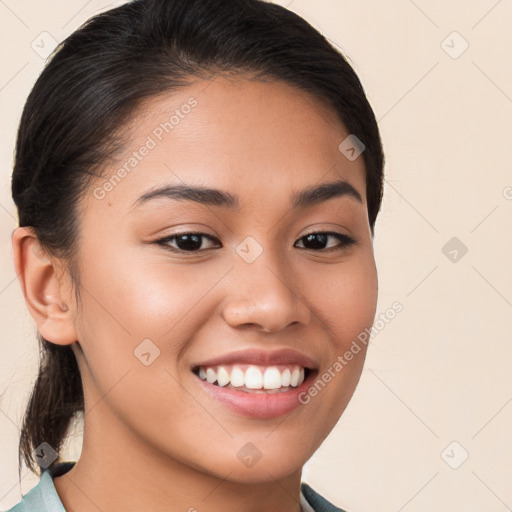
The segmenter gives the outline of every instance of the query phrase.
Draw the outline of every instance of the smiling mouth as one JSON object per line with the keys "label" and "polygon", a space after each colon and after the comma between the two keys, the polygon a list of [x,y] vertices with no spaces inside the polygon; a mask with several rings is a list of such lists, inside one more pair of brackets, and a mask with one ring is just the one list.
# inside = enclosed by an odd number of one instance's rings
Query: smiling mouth
{"label": "smiling mouth", "polygon": [[285,393],[298,387],[307,379],[313,370],[296,364],[263,366],[248,364],[233,364],[229,365],[199,366],[192,369],[193,373],[200,379],[218,387],[222,387],[246,393],[269,394]]}

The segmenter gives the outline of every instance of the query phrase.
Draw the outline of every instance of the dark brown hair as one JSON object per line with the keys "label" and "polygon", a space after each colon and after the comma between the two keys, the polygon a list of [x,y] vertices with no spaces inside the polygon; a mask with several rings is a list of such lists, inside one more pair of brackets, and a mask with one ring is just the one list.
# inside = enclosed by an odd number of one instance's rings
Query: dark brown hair
{"label": "dark brown hair", "polygon": [[[336,113],[349,132],[363,142],[368,213],[372,236],[382,198],[384,157],[376,120],[357,75],[342,54],[305,20],[281,6],[261,0],[135,0],[91,18],[58,46],[33,87],[24,107],[17,136],[12,184],[12,195],[18,210],[19,226],[32,226],[44,250],[67,262],[77,299],[81,297],[77,262],[79,225],[77,204],[103,166],[122,146],[121,128],[130,120],[142,100],[185,86],[195,79],[206,79],[226,73],[281,80],[296,87],[322,101]],[[58,453],[64,441],[72,420],[84,408],[81,378],[72,347],[52,344],[38,334],[41,351],[39,372],[24,416],[19,445],[19,467],[23,461],[35,473],[34,448],[47,441]]]}

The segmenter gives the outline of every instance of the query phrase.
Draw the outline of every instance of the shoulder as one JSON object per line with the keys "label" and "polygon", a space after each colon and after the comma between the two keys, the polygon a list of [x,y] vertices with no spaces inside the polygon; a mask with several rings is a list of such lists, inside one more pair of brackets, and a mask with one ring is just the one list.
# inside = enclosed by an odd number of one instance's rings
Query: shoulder
{"label": "shoulder", "polygon": [[46,481],[48,477],[48,472],[43,472],[38,483],[26,494],[22,498],[20,502],[6,512],[29,512],[41,510],[41,511],[46,510],[44,507],[44,499],[43,497],[44,491],[48,484]]}
{"label": "shoulder", "polygon": [[303,482],[301,485],[301,491],[304,497],[312,508],[314,512],[346,512],[346,511],[337,507],[331,503],[311,488],[308,484]]}
{"label": "shoulder", "polygon": [[5,512],[66,512],[56,491],[53,481],[53,477],[62,475],[71,469],[75,462],[62,462],[42,471],[39,482],[27,493],[22,498],[20,502]]}

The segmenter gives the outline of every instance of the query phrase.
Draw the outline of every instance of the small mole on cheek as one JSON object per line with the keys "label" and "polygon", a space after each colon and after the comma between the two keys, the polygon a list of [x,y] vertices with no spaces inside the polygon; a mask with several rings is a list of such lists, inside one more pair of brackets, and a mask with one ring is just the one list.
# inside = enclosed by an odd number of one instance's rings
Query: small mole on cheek
{"label": "small mole on cheek", "polygon": [[108,206],[110,207],[111,206],[111,202],[108,202]]}

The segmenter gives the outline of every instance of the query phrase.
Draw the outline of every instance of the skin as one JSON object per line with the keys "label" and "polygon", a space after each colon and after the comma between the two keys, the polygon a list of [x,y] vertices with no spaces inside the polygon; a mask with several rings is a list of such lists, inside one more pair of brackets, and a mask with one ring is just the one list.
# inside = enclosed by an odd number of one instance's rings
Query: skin
{"label": "skin", "polygon": [[[333,112],[315,98],[286,84],[219,77],[209,82],[198,81],[180,91],[146,101],[133,120],[125,154],[104,172],[107,179],[141,146],[156,127],[193,96],[198,105],[101,200],[93,196],[93,185],[80,204],[79,264],[82,304],[76,304],[65,263],[40,251],[31,228],[17,228],[13,234],[15,264],[28,306],[43,337],[54,343],[72,346],[79,363],[85,394],[84,442],[81,457],[70,472],[53,480],[67,511],[125,510],[224,512],[300,511],[299,498],[302,467],[329,434],[348,404],[360,377],[366,352],[365,346],[317,396],[285,416],[263,420],[244,417],[215,402],[202,388],[190,365],[237,350],[292,348],[314,359],[323,374],[363,331],[373,324],[377,299],[377,275],[367,211],[363,156],[350,162],[337,148],[349,134]],[[159,197],[131,210],[132,202],[155,185],[183,183],[208,186],[238,195],[240,211]],[[362,203],[346,194],[297,211],[291,208],[290,198],[293,192],[343,177],[362,195]],[[200,252],[177,253],[153,242],[177,232],[204,232],[216,240],[204,239]],[[325,247],[339,250],[304,249],[304,235],[328,231],[348,234],[357,242],[345,248],[332,236]],[[150,366],[144,366],[134,355],[134,350],[147,337],[162,351]],[[250,265],[234,250],[249,235],[264,249],[261,255]],[[237,457],[237,452],[249,441],[261,451],[262,458],[249,469]]]}

